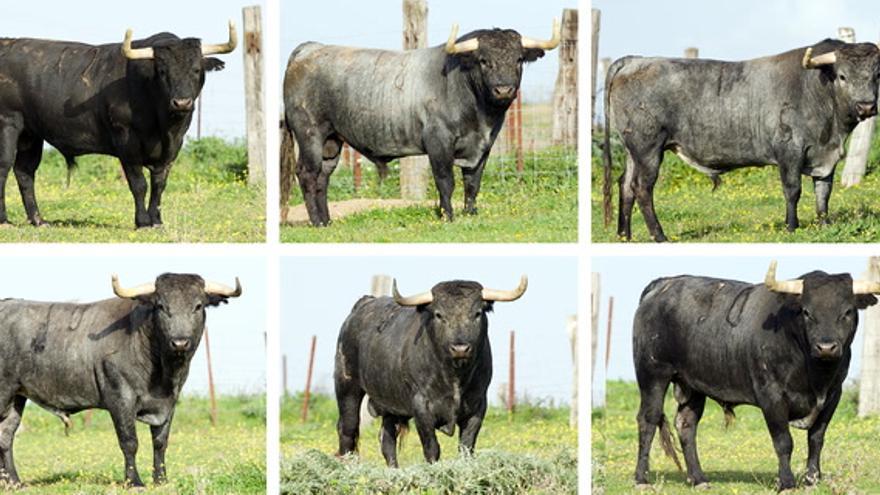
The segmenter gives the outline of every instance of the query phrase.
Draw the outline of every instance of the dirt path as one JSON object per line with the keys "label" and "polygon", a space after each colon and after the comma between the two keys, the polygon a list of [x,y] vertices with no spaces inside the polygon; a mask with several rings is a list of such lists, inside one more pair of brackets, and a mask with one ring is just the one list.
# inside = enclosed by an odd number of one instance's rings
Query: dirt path
{"label": "dirt path", "polygon": [[[350,215],[364,211],[378,208],[387,209],[418,205],[430,206],[434,202],[430,200],[426,201],[395,199],[365,199],[354,199],[329,203],[330,215],[331,219],[338,219]],[[300,204],[289,209],[285,221],[287,225],[304,225],[308,223],[308,216],[304,204]]]}

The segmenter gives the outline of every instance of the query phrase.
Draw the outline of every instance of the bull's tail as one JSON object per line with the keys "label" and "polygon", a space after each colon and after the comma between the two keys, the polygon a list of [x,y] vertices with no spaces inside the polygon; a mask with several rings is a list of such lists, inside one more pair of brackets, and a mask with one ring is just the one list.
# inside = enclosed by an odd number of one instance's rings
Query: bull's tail
{"label": "bull's tail", "polygon": [[611,220],[612,212],[611,199],[612,177],[612,155],[610,133],[611,128],[610,121],[610,98],[612,82],[614,77],[623,64],[620,59],[610,66],[606,75],[604,98],[604,135],[603,158],[604,165],[603,176],[603,202],[604,224],[607,228]]}
{"label": "bull's tail", "polygon": [[69,188],[71,181],[73,171],[77,168],[77,164],[74,156],[64,156],[67,167],[66,181],[65,188]]}
{"label": "bull's tail", "polygon": [[409,434],[409,425],[408,420],[397,424],[397,437],[398,449],[399,453],[403,449],[407,435]]}
{"label": "bull's tail", "polygon": [[729,428],[735,422],[736,418],[733,408],[732,404],[726,403],[720,403],[724,413],[724,424],[725,428]]}
{"label": "bull's tail", "polygon": [[672,434],[670,430],[668,421],[664,415],[661,415],[661,420],[659,428],[660,432],[660,438],[661,446],[665,454],[673,460],[679,471],[683,470],[677,455],[672,438]]}

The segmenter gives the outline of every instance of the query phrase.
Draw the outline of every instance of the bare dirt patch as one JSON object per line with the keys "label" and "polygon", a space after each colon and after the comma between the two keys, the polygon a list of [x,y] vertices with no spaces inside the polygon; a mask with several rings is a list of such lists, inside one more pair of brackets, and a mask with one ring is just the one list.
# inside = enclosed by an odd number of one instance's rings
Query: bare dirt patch
{"label": "bare dirt patch", "polygon": [[[333,220],[364,211],[375,209],[387,209],[405,207],[417,205],[428,206],[432,205],[434,201],[394,199],[381,199],[360,198],[329,203],[330,216]],[[289,225],[305,225],[309,223],[307,211],[304,204],[299,204],[288,209],[285,220],[285,223]]]}

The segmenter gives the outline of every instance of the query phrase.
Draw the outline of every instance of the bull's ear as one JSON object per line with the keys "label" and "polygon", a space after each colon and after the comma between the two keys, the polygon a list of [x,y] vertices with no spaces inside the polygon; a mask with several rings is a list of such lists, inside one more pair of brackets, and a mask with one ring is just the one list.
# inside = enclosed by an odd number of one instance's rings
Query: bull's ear
{"label": "bull's ear", "polygon": [[858,309],[864,309],[877,303],[878,301],[874,295],[870,294],[860,294],[855,296],[855,304]]}
{"label": "bull's ear", "polygon": [[225,66],[225,63],[221,60],[217,58],[211,57],[203,58],[203,67],[206,72],[222,70]]}
{"label": "bull's ear", "polygon": [[483,309],[484,313],[490,313],[493,311],[494,307],[494,301],[483,301]]}
{"label": "bull's ear", "polygon": [[543,49],[535,48],[529,48],[523,50],[523,58],[524,62],[533,62],[540,58],[544,56],[545,52]]}
{"label": "bull's ear", "polygon": [[224,304],[228,302],[227,297],[223,296],[213,295],[207,295],[208,299],[207,304],[208,306],[215,307],[221,304]]}

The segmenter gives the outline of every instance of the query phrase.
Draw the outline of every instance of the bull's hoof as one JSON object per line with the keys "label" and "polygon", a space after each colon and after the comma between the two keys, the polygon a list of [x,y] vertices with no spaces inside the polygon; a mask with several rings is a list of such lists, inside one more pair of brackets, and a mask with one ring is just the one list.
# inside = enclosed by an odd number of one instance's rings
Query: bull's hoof
{"label": "bull's hoof", "polygon": [[161,229],[165,226],[161,223],[155,223],[151,225],[150,228],[157,229]]}
{"label": "bull's hoof", "polygon": [[707,490],[711,489],[711,487],[710,483],[706,481],[707,482],[702,482],[695,485],[694,486],[695,489],[700,490]]}
{"label": "bull's hoof", "polygon": [[833,224],[832,223],[832,221],[826,216],[820,216],[817,220],[819,225],[821,226],[825,226]]}
{"label": "bull's hoof", "polygon": [[636,490],[642,491],[645,490],[652,490],[654,486],[649,483],[637,483],[635,486]]}
{"label": "bull's hoof", "polygon": [[466,215],[477,215],[478,211],[476,207],[472,207],[470,208],[466,208],[463,210],[463,214]]}
{"label": "bull's hoof", "polygon": [[804,484],[811,486],[818,484],[821,478],[820,473],[814,472],[808,472],[804,478]]}

